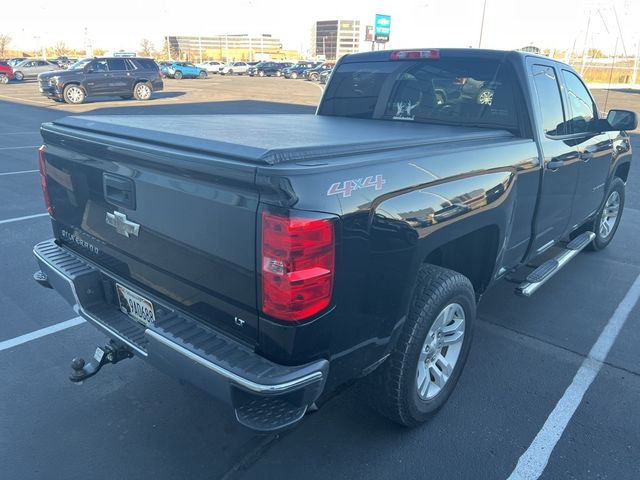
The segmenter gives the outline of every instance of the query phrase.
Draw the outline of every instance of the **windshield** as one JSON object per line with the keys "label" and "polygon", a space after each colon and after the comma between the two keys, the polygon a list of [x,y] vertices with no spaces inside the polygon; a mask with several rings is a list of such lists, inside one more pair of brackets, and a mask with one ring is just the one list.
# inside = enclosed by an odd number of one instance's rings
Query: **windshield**
{"label": "windshield", "polygon": [[91,58],[87,58],[85,59],[81,59],[69,66],[69,69],[78,69],[82,68],[92,60]]}
{"label": "windshield", "polygon": [[509,66],[496,60],[465,58],[451,58],[434,60],[346,63],[340,65],[334,72],[325,94],[319,114],[326,115],[388,120],[499,128],[517,131],[518,125],[514,95],[515,79]]}

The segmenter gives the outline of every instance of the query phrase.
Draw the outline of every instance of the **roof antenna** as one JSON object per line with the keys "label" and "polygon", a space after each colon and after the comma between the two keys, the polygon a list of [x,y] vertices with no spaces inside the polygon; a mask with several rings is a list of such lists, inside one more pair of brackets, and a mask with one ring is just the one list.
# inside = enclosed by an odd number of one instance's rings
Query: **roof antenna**
{"label": "roof antenna", "polygon": [[611,89],[612,77],[613,72],[616,58],[618,42],[619,41],[619,37],[617,37],[614,49],[613,57],[612,59],[609,78],[609,82],[605,99],[604,111],[606,114],[607,110],[607,106],[610,89]]}

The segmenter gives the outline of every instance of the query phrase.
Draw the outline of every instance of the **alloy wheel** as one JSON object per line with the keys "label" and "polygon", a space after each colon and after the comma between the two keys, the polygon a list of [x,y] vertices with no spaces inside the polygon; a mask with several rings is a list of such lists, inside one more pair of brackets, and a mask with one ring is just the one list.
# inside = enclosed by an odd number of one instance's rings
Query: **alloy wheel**
{"label": "alloy wheel", "polygon": [[618,218],[620,207],[620,196],[618,192],[613,190],[607,199],[601,215],[599,233],[602,239],[609,237],[614,228]]}
{"label": "alloy wheel", "polygon": [[439,314],[428,332],[420,353],[416,377],[417,393],[422,400],[431,400],[443,389],[451,376],[460,356],[465,332],[465,313],[463,307],[457,303],[453,303],[446,306]]}

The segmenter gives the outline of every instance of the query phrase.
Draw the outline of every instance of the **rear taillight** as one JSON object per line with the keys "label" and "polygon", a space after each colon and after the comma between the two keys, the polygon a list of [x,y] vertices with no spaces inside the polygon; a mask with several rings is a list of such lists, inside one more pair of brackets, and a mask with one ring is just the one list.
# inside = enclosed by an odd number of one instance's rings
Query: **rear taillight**
{"label": "rear taillight", "polygon": [[38,150],[38,160],[40,177],[40,181],[44,199],[45,205],[47,209],[48,214],[53,217],[54,211],[51,205],[46,177],[45,147],[43,144]]}
{"label": "rear taillight", "polygon": [[330,304],[334,279],[335,247],[334,221],[326,219],[312,219],[262,212],[262,311],[267,315],[284,321],[298,321],[309,317],[321,311]]}

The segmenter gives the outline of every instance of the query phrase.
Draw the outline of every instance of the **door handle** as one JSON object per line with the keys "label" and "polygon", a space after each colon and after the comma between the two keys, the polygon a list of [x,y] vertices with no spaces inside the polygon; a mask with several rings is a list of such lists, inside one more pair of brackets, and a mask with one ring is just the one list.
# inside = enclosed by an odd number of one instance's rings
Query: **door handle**
{"label": "door handle", "polygon": [[593,158],[593,153],[588,151],[584,151],[579,154],[580,160],[581,160],[586,163],[587,162]]}
{"label": "door handle", "polygon": [[561,160],[553,158],[546,164],[547,169],[554,171],[564,166],[565,166],[565,162]]}

